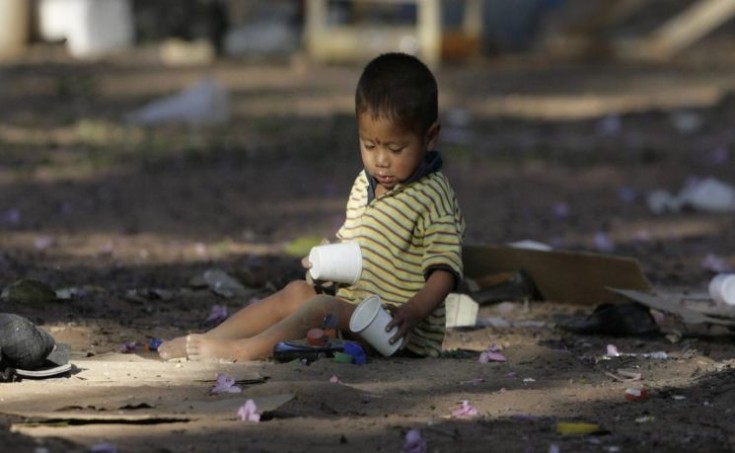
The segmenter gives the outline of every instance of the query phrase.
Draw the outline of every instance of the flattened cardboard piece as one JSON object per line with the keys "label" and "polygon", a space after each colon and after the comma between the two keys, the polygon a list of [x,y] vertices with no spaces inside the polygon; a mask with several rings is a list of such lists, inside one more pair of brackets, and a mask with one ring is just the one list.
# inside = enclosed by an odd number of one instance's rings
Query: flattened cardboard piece
{"label": "flattened cardboard piece", "polygon": [[633,301],[638,302],[656,310],[674,315],[680,318],[684,324],[708,324],[719,325],[728,327],[735,326],[735,313],[729,315],[729,320],[726,315],[722,315],[724,310],[708,309],[706,313],[697,308],[696,310],[682,305],[682,298],[668,296],[664,297],[640,291],[610,288],[610,291],[621,295]]}
{"label": "flattened cardboard piece", "polygon": [[106,423],[137,424],[185,422],[198,419],[216,420],[220,421],[237,419],[237,411],[248,399],[252,399],[256,405],[258,413],[262,415],[274,411],[294,398],[294,394],[278,394],[253,397],[249,397],[241,395],[228,397],[224,399],[159,401],[157,408],[150,405],[139,404],[139,408],[130,405],[114,408],[41,411],[10,410],[3,413],[19,416],[25,418],[25,423],[48,424],[68,423],[83,424]]}
{"label": "flattened cardboard piece", "polygon": [[450,293],[445,300],[446,314],[446,328],[475,326],[479,309],[479,304],[466,294]]}
{"label": "flattened cardboard piece", "polygon": [[84,381],[95,382],[122,382],[128,384],[141,384],[155,382],[214,382],[218,373],[226,374],[239,383],[253,383],[262,382],[266,379],[246,364],[202,362],[167,362],[142,358],[133,354],[106,354],[101,356],[87,359],[78,359],[73,362],[80,371],[74,376]]}
{"label": "flattened cardboard piece", "polygon": [[507,246],[479,245],[463,247],[463,256],[465,275],[470,278],[480,278],[496,273],[524,271],[530,276],[544,300],[565,303],[591,305],[607,302],[613,303],[622,301],[617,294],[607,291],[606,287],[614,287],[645,291],[650,290],[651,286],[635,259],[581,252],[559,251],[543,251],[518,248]]}

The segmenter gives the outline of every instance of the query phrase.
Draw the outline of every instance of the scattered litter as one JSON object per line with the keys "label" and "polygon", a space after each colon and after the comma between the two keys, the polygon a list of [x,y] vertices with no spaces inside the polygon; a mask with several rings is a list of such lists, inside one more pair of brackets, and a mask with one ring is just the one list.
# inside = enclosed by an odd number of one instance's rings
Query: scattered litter
{"label": "scattered litter", "polygon": [[651,415],[643,415],[645,416],[636,417],[635,422],[639,424],[648,423],[655,421],[655,416]]}
{"label": "scattered litter", "polygon": [[635,402],[644,401],[648,399],[648,391],[644,388],[629,388],[625,390],[625,397],[627,401]]}
{"label": "scattered litter", "polygon": [[236,385],[234,379],[222,373],[217,373],[216,378],[216,382],[210,391],[210,394],[229,393],[242,393],[242,388]]}
{"label": "scattered litter", "polygon": [[580,435],[591,434],[596,433],[601,431],[600,426],[597,424],[581,422],[558,422],[556,429],[557,433],[563,435]]}
{"label": "scattered litter", "polygon": [[485,382],[485,379],[481,378],[476,378],[465,381],[460,381],[460,384],[463,385],[478,385]]}
{"label": "scattered litter", "polygon": [[252,399],[248,399],[243,406],[241,406],[237,412],[237,414],[240,418],[241,421],[254,422],[260,422],[261,415],[257,413],[257,408],[256,404]]}
{"label": "scattered litter", "polygon": [[607,347],[607,351],[604,357],[606,358],[621,357],[639,357],[648,359],[661,360],[666,360],[670,358],[668,354],[664,351],[656,351],[649,353],[637,354],[639,353],[625,353],[619,352],[616,346],[609,344]]}
{"label": "scattered litter", "polygon": [[533,378],[524,378],[522,381],[522,382],[527,383],[532,383],[537,381]]}
{"label": "scattered litter", "polygon": [[352,363],[359,365],[364,365],[367,361],[367,355],[363,348],[359,343],[351,341],[345,341],[343,348],[343,352],[351,356],[352,358]]}
{"label": "scattered litter", "polygon": [[521,240],[523,241],[518,241],[507,244],[514,248],[518,248],[522,249],[542,251],[550,251],[554,248],[547,244],[540,242],[532,240]]}
{"label": "scattered litter", "polygon": [[477,416],[478,412],[476,408],[470,404],[469,404],[468,400],[463,400],[460,407],[452,411],[451,416],[457,418],[469,418]]}
{"label": "scattered litter", "polygon": [[606,372],[604,373],[616,380],[622,382],[632,382],[641,380],[642,376],[642,373],[626,369],[617,369],[616,373]]}
{"label": "scattered litter", "polygon": [[211,308],[210,314],[205,321],[208,323],[219,324],[228,318],[229,315],[228,310],[226,305],[222,304],[214,304]]}
{"label": "scattered litter", "polygon": [[676,401],[686,400],[686,396],[682,395],[673,395],[672,398],[673,399]]}
{"label": "scattered litter", "polygon": [[493,343],[489,348],[482,352],[479,357],[479,362],[484,364],[492,361],[497,362],[507,362],[507,357],[500,353],[501,349]]}
{"label": "scattered litter", "polygon": [[216,294],[226,298],[241,297],[245,297],[251,294],[253,292],[247,289],[238,281],[229,275],[224,271],[220,269],[210,269],[204,272],[201,281],[199,279],[195,279],[190,283],[193,285],[199,285],[202,283],[210,288]]}
{"label": "scattered litter", "polygon": [[405,438],[405,443],[402,449],[402,453],[426,453],[427,449],[427,442],[422,438],[419,429],[411,429],[406,433]]}
{"label": "scattered litter", "polygon": [[717,304],[725,306],[735,306],[735,274],[726,274],[722,273],[714,277],[709,284],[708,289],[710,296]]}
{"label": "scattered litter", "polygon": [[735,187],[712,177],[708,177],[703,179],[691,178],[676,196],[664,190],[653,191],[648,197],[648,205],[650,210],[657,215],[668,211],[677,212],[686,206],[700,211],[711,212],[735,212]]}
{"label": "scattered litter", "polygon": [[163,340],[159,338],[157,338],[151,337],[151,339],[150,337],[146,346],[147,350],[153,352],[157,351],[160,346],[163,342]]}
{"label": "scattered litter", "polygon": [[214,80],[206,78],[195,85],[177,94],[155,101],[128,115],[126,119],[129,123],[139,125],[153,125],[182,122],[192,124],[214,124],[228,122],[230,115],[230,104],[228,92]]}

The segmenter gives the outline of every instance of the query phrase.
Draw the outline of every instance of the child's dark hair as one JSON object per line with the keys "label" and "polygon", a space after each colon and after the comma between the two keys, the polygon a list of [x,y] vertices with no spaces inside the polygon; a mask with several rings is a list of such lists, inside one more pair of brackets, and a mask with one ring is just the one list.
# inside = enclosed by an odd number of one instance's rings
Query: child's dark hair
{"label": "child's dark hair", "polygon": [[386,53],[375,58],[366,66],[358,82],[355,97],[356,115],[368,113],[374,118],[382,117],[399,123],[423,135],[438,118],[438,88],[435,78],[427,66],[415,57],[401,53]]}

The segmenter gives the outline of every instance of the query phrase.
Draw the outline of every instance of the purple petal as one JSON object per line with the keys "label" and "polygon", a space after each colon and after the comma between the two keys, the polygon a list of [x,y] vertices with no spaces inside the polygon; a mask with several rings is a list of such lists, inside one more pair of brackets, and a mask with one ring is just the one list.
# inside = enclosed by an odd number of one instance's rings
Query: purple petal
{"label": "purple petal", "polygon": [[131,353],[135,352],[138,347],[138,343],[135,341],[132,341],[124,343],[120,346],[120,352],[123,353]]}
{"label": "purple petal", "polygon": [[425,440],[421,437],[419,430],[415,429],[410,429],[406,434],[405,439],[405,443],[402,449],[402,453],[425,453],[427,450],[427,444]]}
{"label": "purple petal", "polygon": [[570,209],[568,204],[564,202],[558,202],[553,205],[552,210],[552,214],[554,218],[559,219],[564,219],[568,217],[570,213]]}
{"label": "purple petal", "polygon": [[730,266],[723,260],[712,253],[708,253],[703,260],[701,266],[706,270],[707,270],[719,273],[723,272],[727,272],[730,270]]}
{"label": "purple petal", "polygon": [[338,376],[334,375],[332,375],[329,380],[330,383],[341,384],[342,384],[342,382]]}
{"label": "purple petal", "polygon": [[260,421],[261,415],[257,413],[257,407],[255,403],[252,399],[248,399],[243,406],[241,406],[237,413],[241,420],[242,421],[254,422],[256,423]]}
{"label": "purple petal", "polygon": [[476,408],[469,404],[468,400],[463,400],[460,407],[452,411],[452,416],[458,418],[467,418],[477,416],[478,412]]}
{"label": "purple petal", "polygon": [[479,359],[479,363],[487,363],[491,361],[504,362],[508,360],[503,354],[498,351],[502,350],[496,345],[492,344],[489,348],[481,353]]}
{"label": "purple petal", "polygon": [[210,394],[225,393],[239,393],[243,390],[238,386],[235,385],[235,380],[224,374],[218,372],[216,382],[212,389],[210,390]]}
{"label": "purple petal", "polygon": [[117,449],[116,446],[110,443],[98,443],[90,448],[90,453],[117,453]]}
{"label": "purple petal", "polygon": [[609,356],[614,357],[618,357],[621,355],[616,346],[612,344],[608,344],[607,346],[607,350],[606,355]]}
{"label": "purple petal", "polygon": [[611,239],[603,232],[596,232],[594,239],[595,247],[598,251],[605,252],[610,252],[614,250],[615,246]]}

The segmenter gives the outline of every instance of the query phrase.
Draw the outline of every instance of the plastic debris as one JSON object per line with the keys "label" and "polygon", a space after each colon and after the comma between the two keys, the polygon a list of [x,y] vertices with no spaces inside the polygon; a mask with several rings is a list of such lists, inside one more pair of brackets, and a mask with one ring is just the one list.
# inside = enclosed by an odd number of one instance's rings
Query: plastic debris
{"label": "plastic debris", "polygon": [[240,407],[237,413],[241,421],[253,422],[256,423],[260,421],[261,415],[257,413],[257,405],[252,399],[248,399],[243,406]]}
{"label": "plastic debris", "polygon": [[163,340],[159,338],[156,338],[152,337],[151,339],[150,337],[146,346],[147,350],[149,351],[153,351],[153,352],[157,351],[160,346],[163,342]]}
{"label": "plastic debris", "polygon": [[153,125],[182,122],[192,124],[214,124],[228,122],[230,115],[230,106],[229,95],[225,89],[212,79],[206,78],[195,85],[177,94],[153,102],[128,115],[127,120],[130,124],[145,125]]}
{"label": "plastic debris", "polygon": [[242,393],[242,388],[236,385],[234,379],[222,373],[218,373],[216,376],[216,382],[214,386],[210,390],[210,394],[229,393]]}
{"label": "plastic debris", "polygon": [[404,445],[402,449],[402,453],[426,453],[427,449],[427,442],[422,438],[419,429],[411,429],[406,433]]}
{"label": "plastic debris", "polygon": [[492,361],[499,362],[506,362],[507,360],[506,356],[499,352],[501,349],[494,344],[486,350],[481,353],[479,357],[479,363],[487,363]]}
{"label": "plastic debris", "polygon": [[635,422],[639,424],[648,423],[655,421],[655,416],[651,415],[643,415],[645,416],[636,417]]}
{"label": "plastic debris", "polygon": [[621,355],[616,346],[612,344],[608,344],[607,346],[607,350],[606,355],[612,357],[618,357]]}
{"label": "plastic debris", "polygon": [[702,179],[696,178],[690,178],[676,196],[664,190],[656,190],[649,194],[647,201],[650,210],[656,214],[661,214],[668,211],[673,212],[678,212],[685,206],[694,209],[707,212],[735,212],[735,187],[712,177]]}
{"label": "plastic debris", "polygon": [[627,401],[635,402],[644,401],[648,399],[648,391],[644,388],[628,388],[625,392],[625,397]]}
{"label": "plastic debris", "polygon": [[211,307],[210,313],[205,322],[219,324],[228,318],[229,315],[228,310],[226,305],[222,304],[216,304]]}
{"label": "plastic debris", "polygon": [[355,342],[345,342],[343,350],[345,354],[351,355],[353,359],[352,362],[357,365],[364,365],[367,361],[367,356],[364,350],[360,344]]}
{"label": "plastic debris", "polygon": [[452,411],[451,415],[456,418],[469,418],[477,416],[478,412],[476,408],[470,404],[469,404],[468,400],[463,400],[460,407]]}
{"label": "plastic debris", "polygon": [[203,277],[204,282],[212,291],[221,296],[226,298],[239,297],[247,297],[251,292],[235,279],[222,270],[218,269],[210,269],[204,272]]}
{"label": "plastic debris", "polygon": [[557,433],[563,435],[582,435],[595,433],[600,431],[600,427],[598,424],[582,422],[558,422],[556,429]]}

